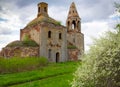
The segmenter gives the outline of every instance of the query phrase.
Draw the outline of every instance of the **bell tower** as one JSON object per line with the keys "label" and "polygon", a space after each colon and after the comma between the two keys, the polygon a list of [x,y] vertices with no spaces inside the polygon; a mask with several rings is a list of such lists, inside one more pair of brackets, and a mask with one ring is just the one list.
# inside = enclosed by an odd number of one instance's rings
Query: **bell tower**
{"label": "bell tower", "polygon": [[72,31],[81,32],[81,21],[79,20],[81,20],[76,9],[75,3],[73,1],[71,5],[71,7],[70,5],[68,16],[66,21],[67,31]]}
{"label": "bell tower", "polygon": [[66,21],[67,33],[67,39],[68,43],[72,44],[74,46],[79,50],[79,54],[82,55],[84,52],[84,35],[81,31],[81,18],[79,16],[74,2],[73,1],[69,9],[68,16]]}
{"label": "bell tower", "polygon": [[47,16],[48,16],[48,4],[44,2],[40,2],[42,3],[38,3],[38,12],[37,17],[42,16],[40,15]]}

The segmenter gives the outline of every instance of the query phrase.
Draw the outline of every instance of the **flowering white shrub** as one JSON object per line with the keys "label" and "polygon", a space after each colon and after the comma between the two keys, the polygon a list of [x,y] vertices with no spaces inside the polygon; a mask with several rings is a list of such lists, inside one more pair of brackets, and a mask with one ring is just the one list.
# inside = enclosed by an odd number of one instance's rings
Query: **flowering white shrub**
{"label": "flowering white shrub", "polygon": [[76,72],[75,71],[74,76],[75,76],[72,82],[72,87],[120,87],[120,27],[117,28],[119,28],[118,31],[114,32],[109,32],[105,33],[105,35],[98,39],[96,39],[95,38],[94,43],[90,48],[89,52],[83,56],[82,65],[80,65]]}

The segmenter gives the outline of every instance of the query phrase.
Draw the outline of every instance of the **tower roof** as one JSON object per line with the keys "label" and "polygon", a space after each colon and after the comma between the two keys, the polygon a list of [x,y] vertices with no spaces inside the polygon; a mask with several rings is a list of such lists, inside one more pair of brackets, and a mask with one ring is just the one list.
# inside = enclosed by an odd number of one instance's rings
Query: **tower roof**
{"label": "tower roof", "polygon": [[71,17],[79,17],[80,18],[77,11],[76,7],[74,2],[73,1],[69,9],[68,18]]}
{"label": "tower roof", "polygon": [[39,5],[37,6],[45,4],[48,5],[46,2],[41,2],[37,4]]}

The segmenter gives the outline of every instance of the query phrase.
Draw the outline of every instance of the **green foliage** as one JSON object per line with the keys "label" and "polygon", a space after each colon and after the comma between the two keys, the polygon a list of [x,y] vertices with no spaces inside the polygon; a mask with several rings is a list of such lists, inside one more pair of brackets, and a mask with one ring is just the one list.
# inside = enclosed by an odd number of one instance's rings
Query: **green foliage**
{"label": "green foliage", "polygon": [[30,36],[26,34],[23,39],[23,41],[27,42],[25,41],[31,41],[29,37]]}
{"label": "green foliage", "polygon": [[72,45],[68,45],[68,47],[66,48],[71,49],[76,49],[76,46]]}
{"label": "green foliage", "polygon": [[0,73],[6,73],[17,72],[30,70],[37,69],[35,68],[41,67],[45,65],[47,65],[47,59],[43,57],[39,58],[40,57],[27,57],[25,58],[9,58],[11,59],[0,58]]}
{"label": "green foliage", "polygon": [[120,3],[115,2],[115,5],[116,11],[120,12]]}
{"label": "green foliage", "polygon": [[35,47],[39,45],[35,42],[36,41],[31,40],[27,34],[24,36],[24,38],[22,43],[23,45],[21,46],[30,46]]}
{"label": "green foliage", "polygon": [[57,25],[61,25],[61,21],[57,21],[56,23]]}
{"label": "green foliage", "polygon": [[75,73],[75,77],[73,81],[72,82],[72,87],[120,87],[120,33],[118,32],[107,32],[104,36],[99,39],[94,40],[94,43],[90,48],[89,52],[85,55],[84,55],[83,59],[83,63],[82,64]]}
{"label": "green foliage", "polygon": [[61,25],[61,22],[55,20],[50,17],[43,16],[39,16],[41,17],[36,18],[27,25],[28,26],[33,26],[39,23],[45,22],[46,23],[51,23],[57,25]]}
{"label": "green foliage", "polygon": [[11,47],[20,46],[21,48],[22,44],[23,46],[22,41],[15,41],[10,43],[5,47]]}
{"label": "green foliage", "polygon": [[6,46],[7,47],[38,47],[39,45],[34,41],[31,40],[27,41],[16,41],[11,43]]}
{"label": "green foliage", "polygon": [[35,47],[39,46],[35,41],[29,40],[31,41],[23,41],[23,45],[21,46],[31,47]]}
{"label": "green foliage", "polygon": [[[67,62],[63,63],[52,63],[48,64],[48,66],[43,67],[38,69],[38,70],[29,71],[16,73],[6,74],[1,74],[0,77],[0,86],[2,86],[6,87],[10,85],[16,84],[20,84],[18,85],[12,86],[14,87],[18,86],[19,87],[23,87],[27,86],[34,87],[36,85],[38,86],[36,87],[40,87],[42,84],[42,87],[47,87],[45,86],[49,87],[52,86],[50,87],[54,87],[54,86],[56,82],[56,86],[58,82],[58,86],[55,87],[67,87],[68,84],[69,86],[69,82],[67,82],[67,80],[71,80],[73,76],[72,75],[72,74],[76,69],[78,66],[79,62]],[[23,83],[21,82],[26,83],[22,85],[22,84],[19,83]],[[47,82],[48,84],[48,85],[46,84]],[[34,82],[35,81],[37,82]]]}

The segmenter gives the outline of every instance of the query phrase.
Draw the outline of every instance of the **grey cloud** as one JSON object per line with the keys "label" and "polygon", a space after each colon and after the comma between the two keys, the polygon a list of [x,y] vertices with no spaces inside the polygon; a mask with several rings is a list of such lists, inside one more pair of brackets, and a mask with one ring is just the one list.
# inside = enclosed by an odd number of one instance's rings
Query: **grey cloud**
{"label": "grey cloud", "polygon": [[6,10],[1,6],[0,7],[0,16],[1,18],[1,14],[6,14]]}
{"label": "grey cloud", "polygon": [[0,26],[0,35],[7,35],[12,33],[12,30],[11,29],[1,28]]}
{"label": "grey cloud", "polygon": [[[91,2],[90,4],[90,0],[85,1],[87,0],[81,0],[83,1],[79,0],[82,2],[80,3],[79,1],[77,5],[79,8],[79,10],[78,10],[83,22],[89,22],[95,20],[102,20],[107,19],[112,13],[113,15],[114,9],[114,1],[110,0],[95,0],[91,1]],[[95,1],[97,2],[94,2]]]}
{"label": "grey cloud", "polygon": [[[82,18],[82,22],[89,22],[95,20],[100,20],[107,19],[109,15],[110,16],[113,13],[114,9],[114,1],[116,0],[74,0],[75,4],[76,2],[76,6],[80,16]],[[34,4],[33,8],[34,6],[35,8],[35,4],[37,8],[37,4],[40,2],[47,2],[49,5],[49,7],[55,6],[59,11],[59,7],[61,7],[61,6],[65,8],[66,8],[67,11],[68,12],[70,4],[74,1],[73,0],[11,0],[12,2],[15,1],[14,2],[16,6],[16,8],[13,8],[13,10],[17,8],[19,9],[23,9],[28,6],[32,4],[33,6]],[[7,3],[10,1],[9,0],[1,0],[0,2],[2,1],[2,3],[5,2],[3,3]],[[7,2],[5,1],[9,1],[8,2]],[[33,11],[32,9],[31,11]],[[26,12],[25,14],[27,14]],[[65,13],[67,14],[69,13]]]}
{"label": "grey cloud", "polygon": [[38,4],[40,2],[45,2],[49,3],[50,7],[51,5],[58,6],[64,6],[70,4],[68,3],[72,1],[70,0],[19,0],[16,2],[17,6],[22,7],[29,5],[35,3],[33,4]]}

